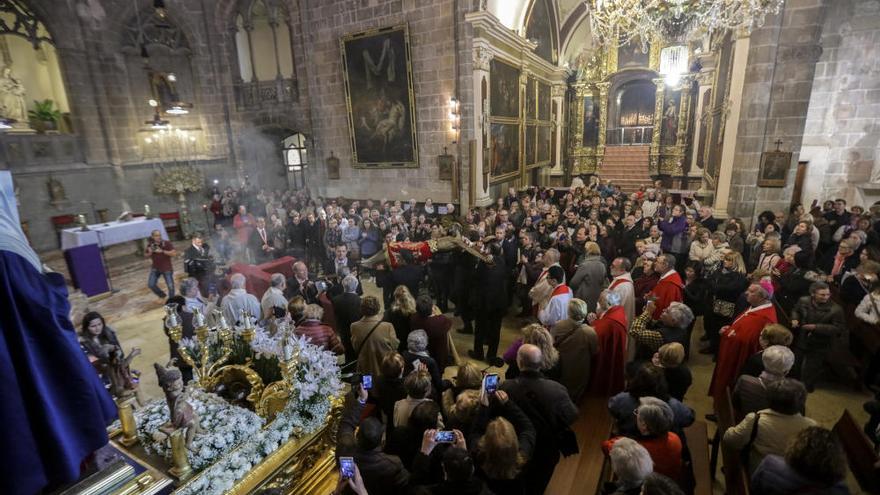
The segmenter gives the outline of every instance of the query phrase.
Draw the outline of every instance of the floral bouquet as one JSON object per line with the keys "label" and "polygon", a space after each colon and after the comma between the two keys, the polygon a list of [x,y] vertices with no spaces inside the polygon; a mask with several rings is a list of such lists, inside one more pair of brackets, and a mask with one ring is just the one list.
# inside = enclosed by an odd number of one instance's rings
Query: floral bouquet
{"label": "floral bouquet", "polygon": [[157,193],[164,194],[177,194],[191,192],[198,192],[203,188],[204,182],[204,177],[201,171],[191,167],[178,167],[166,169],[154,177],[154,188]]}

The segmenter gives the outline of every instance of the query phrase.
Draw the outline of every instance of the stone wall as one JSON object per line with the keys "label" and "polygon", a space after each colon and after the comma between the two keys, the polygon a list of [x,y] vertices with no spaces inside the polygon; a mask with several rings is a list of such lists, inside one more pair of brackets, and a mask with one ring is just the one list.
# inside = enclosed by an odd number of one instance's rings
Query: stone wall
{"label": "stone wall", "polygon": [[804,185],[803,202],[843,197],[851,204],[868,205],[879,198],[873,195],[865,195],[860,187],[870,180],[872,169],[876,166],[880,170],[880,85],[880,2],[873,0],[836,0],[829,4],[821,41],[823,52],[816,68],[800,159],[807,161],[807,177]]}
{"label": "stone wall", "polygon": [[[747,222],[762,210],[786,210],[790,200],[796,167],[799,157],[816,65],[822,52],[821,39],[826,7],[824,0],[787,0],[779,15],[767,17],[765,25],[751,34],[742,99],[728,211],[729,215],[744,218]],[[782,150],[794,152],[785,188],[756,187],[762,152],[774,150],[777,138],[783,141]]]}

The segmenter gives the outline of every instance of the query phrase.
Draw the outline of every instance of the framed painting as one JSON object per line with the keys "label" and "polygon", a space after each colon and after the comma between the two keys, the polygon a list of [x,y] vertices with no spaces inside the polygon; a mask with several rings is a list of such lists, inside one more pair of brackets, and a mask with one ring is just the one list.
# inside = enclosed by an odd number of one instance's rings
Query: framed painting
{"label": "framed painting", "polygon": [[520,171],[519,154],[519,138],[520,130],[519,124],[491,123],[491,154],[490,163],[491,181],[500,181],[517,175]]}
{"label": "framed painting", "polygon": [[649,57],[650,47],[643,50],[641,40],[637,37],[624,44],[618,45],[617,52],[618,65],[617,70],[621,70],[633,68],[647,68],[649,65]]}
{"label": "framed painting", "polygon": [[757,185],[761,187],[785,187],[787,180],[788,171],[790,167],[792,156],[792,152],[774,151],[762,153]]}
{"label": "framed painting", "polygon": [[549,162],[551,158],[552,136],[552,128],[549,126],[543,125],[538,127],[537,132],[537,163],[543,164]]}
{"label": "framed painting", "polygon": [[418,167],[418,153],[415,123],[415,109],[408,29],[403,25],[346,35],[340,39],[343,64],[344,85],[353,158],[353,166],[357,168],[385,168]]}
{"label": "framed painting", "polygon": [[520,81],[520,70],[495,58],[492,60],[490,68],[490,110],[491,116],[496,117],[519,118],[520,100]]}
{"label": "framed painting", "polygon": [[339,158],[334,155],[331,150],[331,156],[328,158],[326,160],[327,173],[328,179],[340,179],[340,162]]}
{"label": "framed painting", "polygon": [[596,147],[598,143],[599,124],[600,114],[600,109],[598,104],[593,95],[589,94],[584,96],[583,105],[582,147]]}
{"label": "framed painting", "polygon": [[527,80],[525,102],[526,100],[526,109],[525,114],[527,119],[536,119],[537,117],[536,85],[537,81],[530,76]]}
{"label": "framed painting", "polygon": [[549,85],[538,81],[538,120],[545,121],[549,121],[551,114],[551,93]]}
{"label": "framed painting", "polygon": [[438,156],[438,176],[439,180],[444,180],[448,181],[452,180],[453,176],[454,162],[454,156],[449,154],[444,153],[444,154]]}
{"label": "framed painting", "polygon": [[535,164],[537,160],[536,158],[537,138],[537,130],[535,125],[529,125],[525,127],[525,140],[524,163],[527,167]]}
{"label": "framed painting", "polygon": [[677,132],[679,117],[679,111],[681,96],[681,90],[670,90],[668,87],[665,91],[663,105],[663,110],[661,126],[661,135],[660,144],[669,146],[675,145],[677,141]]}

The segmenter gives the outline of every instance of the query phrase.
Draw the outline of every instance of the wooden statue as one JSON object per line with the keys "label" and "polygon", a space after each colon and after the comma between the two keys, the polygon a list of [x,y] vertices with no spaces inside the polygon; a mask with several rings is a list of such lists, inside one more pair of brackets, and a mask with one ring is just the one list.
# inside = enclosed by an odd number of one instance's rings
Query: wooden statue
{"label": "wooden statue", "polygon": [[169,436],[175,431],[186,428],[185,444],[189,449],[193,439],[196,434],[201,432],[198,415],[190,404],[184,399],[184,385],[181,372],[178,368],[171,366],[167,368],[157,363],[153,363],[158,377],[159,386],[164,390],[169,411],[170,421],[164,425],[159,430]]}

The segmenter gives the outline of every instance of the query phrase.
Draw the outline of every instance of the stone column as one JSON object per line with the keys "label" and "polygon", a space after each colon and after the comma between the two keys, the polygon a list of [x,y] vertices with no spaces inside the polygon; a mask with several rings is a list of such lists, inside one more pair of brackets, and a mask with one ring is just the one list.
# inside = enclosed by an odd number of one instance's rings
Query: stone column
{"label": "stone column", "polygon": [[492,200],[488,193],[488,170],[484,170],[484,159],[488,159],[490,141],[489,100],[490,65],[493,55],[487,43],[475,40],[472,54],[474,62],[472,66],[474,127],[473,132],[476,143],[476,150],[473,154],[473,164],[469,174],[471,178],[470,185],[471,190],[469,196],[473,201],[473,206],[486,206],[491,204]]}
{"label": "stone column", "polygon": [[729,216],[727,209],[730,195],[734,164],[740,115],[742,108],[742,99],[750,41],[749,35],[743,32],[739,32],[735,43],[731,74],[729,84],[730,88],[728,101],[725,109],[719,117],[723,119],[724,132],[723,143],[714,203],[714,216],[721,218],[725,218]]}
{"label": "stone column", "polygon": [[551,92],[552,104],[555,104],[557,111],[555,119],[552,123],[556,138],[552,145],[555,150],[556,162],[549,172],[553,176],[559,176],[564,174],[564,167],[562,166],[563,146],[562,136],[563,132],[563,121],[562,114],[566,89],[565,85],[552,85]]}

